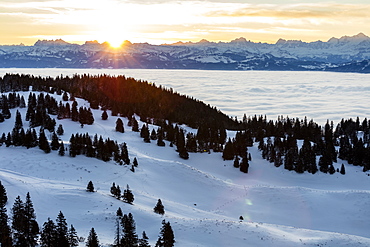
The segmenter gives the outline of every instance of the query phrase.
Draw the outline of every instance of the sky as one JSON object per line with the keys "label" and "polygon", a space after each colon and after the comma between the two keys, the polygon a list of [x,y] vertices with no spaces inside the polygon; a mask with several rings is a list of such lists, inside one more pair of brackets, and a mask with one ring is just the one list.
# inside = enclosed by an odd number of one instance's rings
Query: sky
{"label": "sky", "polygon": [[145,43],[157,44],[193,41],[194,42],[204,39],[215,42],[222,41],[227,42],[240,37],[256,42],[274,43],[280,38],[291,40],[300,40],[308,42],[320,40],[326,41],[332,37],[351,36],[361,32],[370,36],[370,0],[309,1],[291,0],[207,0],[198,1],[188,0],[182,1],[162,0],[13,0],[0,0],[0,45],[19,44],[32,45],[38,40],[46,40],[62,39],[68,42],[82,44],[86,41],[96,40],[101,43],[106,41],[117,47],[127,39],[133,43]]}

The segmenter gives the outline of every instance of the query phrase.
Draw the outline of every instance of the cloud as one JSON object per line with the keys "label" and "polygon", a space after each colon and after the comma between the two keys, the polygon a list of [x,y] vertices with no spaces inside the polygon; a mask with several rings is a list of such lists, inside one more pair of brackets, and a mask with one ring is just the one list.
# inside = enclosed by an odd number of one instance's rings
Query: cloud
{"label": "cloud", "polygon": [[370,4],[306,4],[284,5],[278,5],[274,4],[270,5],[265,4],[259,5],[252,5],[248,5],[237,9],[221,10],[211,11],[205,14],[209,17],[270,17],[280,19],[286,19],[321,18],[336,18],[341,17],[350,18],[370,18]]}

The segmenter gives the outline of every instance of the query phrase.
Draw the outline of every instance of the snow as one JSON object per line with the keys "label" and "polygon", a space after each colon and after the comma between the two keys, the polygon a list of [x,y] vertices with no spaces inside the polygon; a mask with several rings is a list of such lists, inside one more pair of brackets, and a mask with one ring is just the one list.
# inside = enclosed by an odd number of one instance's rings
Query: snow
{"label": "snow", "polygon": [[[369,226],[370,218],[368,211],[370,204],[370,177],[359,168],[346,164],[346,175],[338,174],[299,174],[276,167],[261,158],[256,145],[248,150],[252,155],[249,174],[245,174],[234,168],[232,161],[223,161],[220,153],[190,153],[190,160],[182,160],[167,141],[165,147],[159,147],[154,143],[144,143],[137,133],[132,131],[127,125],[127,119],[122,118],[125,126],[125,133],[114,132],[116,117],[111,116],[105,121],[101,120],[102,110],[93,110],[95,121],[93,125],[81,128],[79,124],[67,119],[57,120],[57,125],[62,124],[65,132],[61,139],[67,143],[72,133],[82,133],[97,134],[120,142],[126,142],[131,160],[136,156],[140,165],[133,174],[127,166],[118,166],[112,161],[106,163],[93,158],[79,156],[72,158],[67,155],[62,158],[54,151],[48,155],[38,148],[27,149],[22,147],[0,147],[0,179],[7,190],[9,199],[8,213],[16,196],[20,195],[23,200],[29,191],[35,208],[38,222],[41,226],[48,218],[55,219],[59,211],[63,212],[69,224],[74,224],[79,236],[86,238],[91,227],[95,228],[101,242],[105,247],[113,243],[115,226],[115,213],[120,206],[124,213],[132,213],[136,222],[138,235],[145,229],[152,245],[155,244],[163,218],[170,222],[175,234],[176,246],[324,246],[370,246]],[[110,196],[110,186],[114,182],[124,188],[129,185],[135,196],[134,205],[129,205]],[[12,118],[0,124],[0,132],[9,132],[13,128],[16,109],[12,109]],[[158,199],[162,200],[166,213],[162,216],[154,213],[153,209]],[[88,193],[85,189],[90,179],[98,192]],[[22,115],[24,128],[28,128],[28,122],[24,121],[26,109],[19,109]],[[78,106],[89,106],[88,102],[78,98]],[[260,93],[268,89],[255,86],[254,90]],[[27,101],[28,92],[21,92]],[[244,216],[244,221],[239,221],[240,216]],[[61,96],[53,95],[59,101]],[[340,160],[334,167],[340,167]],[[50,132],[46,132],[50,141]],[[196,131],[186,127],[188,131]]]}

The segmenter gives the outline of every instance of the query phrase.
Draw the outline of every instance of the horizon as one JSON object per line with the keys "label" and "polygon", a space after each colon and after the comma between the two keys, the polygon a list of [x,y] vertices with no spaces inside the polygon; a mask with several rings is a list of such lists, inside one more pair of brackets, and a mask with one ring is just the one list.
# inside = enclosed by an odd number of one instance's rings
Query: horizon
{"label": "horizon", "polygon": [[107,45],[113,48],[118,48],[123,46],[128,43],[133,44],[138,44],[163,45],[173,45],[178,43],[187,44],[195,44],[203,42],[218,43],[229,43],[240,39],[244,39],[249,42],[257,43],[276,44],[279,40],[294,41],[300,41],[306,43],[317,42],[321,41],[322,42],[328,42],[330,39],[335,38],[339,39],[345,37],[353,37],[363,35],[369,38],[370,37],[363,32],[358,33],[353,35],[343,35],[339,37],[331,37],[325,40],[320,40],[306,41],[299,39],[286,39],[283,37],[278,38],[276,41],[271,43],[258,41],[249,40],[244,37],[237,37],[228,41],[214,40],[201,39],[196,41],[187,41],[181,40],[169,43],[154,44],[147,42],[140,42],[134,43],[129,40],[125,40],[120,43],[120,45],[114,46],[108,41],[100,42],[96,40],[89,40],[77,42],[70,42],[65,40],[61,38],[51,39],[39,39],[32,44],[22,44],[24,43],[16,44],[0,44],[0,46],[34,46],[38,42],[56,42],[58,41],[65,42],[72,45],[83,45],[87,43],[95,43],[101,45]]}
{"label": "horizon", "polygon": [[360,33],[370,33],[370,28],[367,24],[370,20],[370,5],[364,0],[356,0],[352,1],[344,0],[325,2],[315,0],[308,3],[300,0],[258,1],[251,0],[247,2],[239,0],[178,1],[168,0],[135,1],[129,0],[109,0],[102,2],[95,0],[91,1],[83,0],[76,1],[68,0],[53,1],[49,0],[7,0],[0,2],[0,30],[2,34],[0,38],[0,44],[9,45],[21,44],[32,45],[38,40],[49,40],[62,39],[70,43],[80,44],[86,41],[96,40],[100,43],[107,42],[114,47],[119,47],[126,39],[133,43],[168,44],[179,42],[197,42],[203,39],[213,42],[226,42],[242,37],[253,42],[274,43],[281,38],[287,40],[300,40],[304,42],[323,41],[328,40],[332,37],[351,36]]}

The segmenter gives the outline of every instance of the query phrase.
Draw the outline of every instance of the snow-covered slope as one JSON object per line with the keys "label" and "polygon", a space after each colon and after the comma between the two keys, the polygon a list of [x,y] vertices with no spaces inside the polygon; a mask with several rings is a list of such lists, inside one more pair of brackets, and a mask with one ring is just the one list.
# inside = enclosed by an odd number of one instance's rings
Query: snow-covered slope
{"label": "snow-covered slope", "polygon": [[34,46],[0,46],[0,67],[28,67],[89,68],[137,68],[194,69],[263,70],[333,70],[340,71],[369,72],[369,69],[360,69],[355,66],[342,68],[345,63],[361,61],[370,59],[370,37],[360,33],[354,36],[344,36],[340,38],[331,38],[327,42],[319,41],[309,43],[298,40],[288,40],[280,39],[274,44],[248,42],[245,38],[239,38],[227,43],[223,42],[210,42],[205,40],[195,43],[190,42],[186,43],[180,42],[168,45],[152,45],[145,43],[133,44],[127,41],[118,49],[111,49],[107,43],[87,42],[83,45],[71,44],[62,40],[48,41],[37,41]]}
{"label": "snow-covered slope", "polygon": [[[113,243],[115,227],[115,213],[119,206],[124,213],[132,213],[136,222],[138,235],[145,229],[153,246],[156,241],[163,218],[170,222],[175,234],[176,246],[340,246],[370,246],[369,225],[370,217],[367,211],[370,201],[369,176],[358,167],[346,165],[346,176],[338,173],[331,175],[321,173],[311,174],[299,174],[275,167],[261,158],[256,146],[249,149],[252,156],[248,175],[232,167],[232,162],[222,160],[221,153],[191,153],[189,160],[180,159],[173,146],[159,147],[154,143],[144,143],[137,132],[132,132],[124,118],[125,133],[119,133],[114,130],[116,117],[111,116],[105,121],[101,120],[102,110],[93,110],[95,121],[93,125],[82,127],[69,119],[57,120],[57,125],[62,124],[65,132],[61,139],[67,144],[71,134],[80,133],[96,134],[116,140],[120,143],[126,142],[131,160],[136,156],[140,165],[133,174],[128,166],[117,166],[113,161],[105,162],[96,159],[79,156],[72,158],[68,156],[60,157],[55,150],[48,154],[37,148],[28,149],[21,147],[0,147],[0,179],[7,190],[9,199],[8,213],[17,194],[24,198],[29,191],[35,207],[38,222],[41,226],[49,217],[55,219],[59,211],[63,212],[69,224],[74,224],[79,236],[87,237],[90,227],[95,227],[102,245],[107,246]],[[133,205],[126,204],[110,196],[110,186],[114,182],[124,188],[128,183],[134,194],[135,200]],[[16,109],[12,109],[12,118],[0,124],[0,132],[10,132],[14,125],[14,118]],[[166,212],[163,217],[154,213],[153,209],[158,199],[162,200]],[[86,185],[91,179],[97,192],[93,193],[86,192]],[[29,128],[24,118],[26,109],[19,109],[22,115],[24,128]],[[79,106],[88,106],[88,102],[78,99]],[[29,92],[21,92],[27,97]],[[185,126],[187,131],[195,131]],[[238,219],[243,215],[244,221]],[[52,95],[59,100],[60,96]],[[49,132],[45,132],[50,140]]]}

